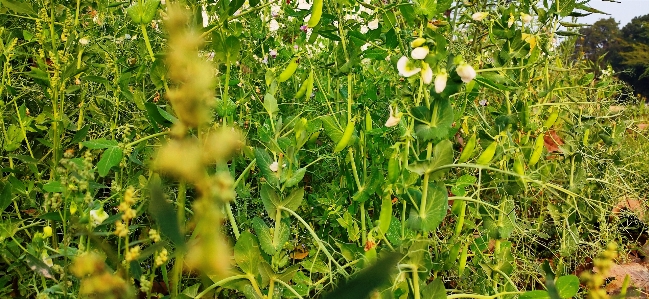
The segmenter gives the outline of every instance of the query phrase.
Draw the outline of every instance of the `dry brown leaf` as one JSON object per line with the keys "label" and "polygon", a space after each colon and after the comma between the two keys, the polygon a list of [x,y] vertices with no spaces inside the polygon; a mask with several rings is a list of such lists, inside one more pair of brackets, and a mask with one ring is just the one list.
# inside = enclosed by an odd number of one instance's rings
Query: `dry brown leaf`
{"label": "dry brown leaf", "polygon": [[637,124],[638,129],[642,131],[647,130],[645,129],[649,128],[649,124],[645,123],[639,123],[641,124]]}
{"label": "dry brown leaf", "polygon": [[632,198],[628,196],[624,196],[619,198],[617,203],[612,210],[613,215],[617,215],[626,210],[635,214],[640,220],[645,220],[646,208],[644,204],[640,200]]}
{"label": "dry brown leaf", "polygon": [[559,146],[564,144],[563,140],[558,135],[555,130],[550,130],[545,134],[544,139],[544,144],[549,153],[556,152],[561,152],[561,150]]}
{"label": "dry brown leaf", "polygon": [[[629,264],[613,265],[610,270],[608,276],[608,277],[616,278],[606,286],[607,293],[619,293],[620,291],[626,275],[629,275],[630,279],[630,287],[633,287],[645,294],[649,291],[649,270],[645,265],[637,263],[627,263]],[[646,294],[644,296],[640,298],[646,298]]]}

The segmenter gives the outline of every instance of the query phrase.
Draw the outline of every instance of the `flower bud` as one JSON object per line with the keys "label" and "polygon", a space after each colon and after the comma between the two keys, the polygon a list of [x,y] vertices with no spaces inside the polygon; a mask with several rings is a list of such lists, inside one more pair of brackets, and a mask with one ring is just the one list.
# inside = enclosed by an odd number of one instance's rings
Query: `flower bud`
{"label": "flower bud", "polygon": [[398,114],[398,109],[393,110],[392,107],[393,106],[389,106],[390,115],[388,120],[386,121],[385,126],[387,127],[391,127],[395,126],[399,123],[401,118],[399,112]]}
{"label": "flower bud", "polygon": [[523,13],[521,13],[521,21],[525,24],[530,23],[532,21],[533,17],[531,15]]}
{"label": "flower bud", "polygon": [[433,76],[433,72],[429,65],[428,64],[424,62],[423,65],[423,67],[421,71],[421,76],[424,84],[429,84],[432,82]]}
{"label": "flower bud", "polygon": [[52,236],[53,232],[52,228],[51,226],[47,226],[43,228],[43,233],[44,237],[47,237],[45,238]]}
{"label": "flower bud", "polygon": [[411,42],[411,46],[414,48],[416,48],[422,46],[426,41],[426,39],[420,37]]}
{"label": "flower bud", "polygon": [[464,63],[460,65],[456,68],[456,69],[457,74],[459,75],[464,83],[468,83],[473,80],[476,76],[476,72],[471,65],[467,64],[468,63]]}
{"label": "flower bud", "polygon": [[447,81],[448,75],[446,72],[447,71],[443,71],[436,76],[434,86],[435,84],[435,89],[436,93],[441,93],[445,89]]}

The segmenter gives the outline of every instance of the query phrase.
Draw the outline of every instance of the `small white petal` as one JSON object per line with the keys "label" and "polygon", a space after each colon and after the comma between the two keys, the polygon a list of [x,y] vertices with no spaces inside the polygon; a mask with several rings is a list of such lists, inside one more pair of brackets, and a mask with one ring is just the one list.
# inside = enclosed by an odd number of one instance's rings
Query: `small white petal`
{"label": "small white petal", "polygon": [[280,26],[278,22],[274,19],[272,19],[269,24],[269,29],[271,32],[276,31],[280,28]]}
{"label": "small white petal", "polygon": [[378,28],[379,24],[379,21],[380,20],[376,19],[374,20],[370,22],[369,22],[367,26],[370,28],[368,29],[374,30]]}
{"label": "small white petal", "polygon": [[399,123],[401,118],[399,116],[398,109],[395,110],[397,111],[393,111],[392,106],[389,106],[389,111],[390,115],[388,120],[386,121],[385,126],[387,127],[391,127],[395,126]]}
{"label": "small white petal", "polygon": [[447,81],[448,76],[446,72],[442,72],[436,76],[434,86],[435,84],[435,89],[436,93],[441,93],[445,89]]}
{"label": "small white petal", "polygon": [[96,209],[90,211],[90,217],[92,221],[93,226],[95,226],[99,225],[105,220],[109,217],[107,213],[102,209]]}
{"label": "small white petal", "polygon": [[419,60],[425,59],[429,52],[429,51],[428,47],[418,47],[414,49],[413,49],[411,53],[411,57],[414,59]]}
{"label": "small white petal", "polygon": [[525,24],[530,23],[532,21],[533,17],[531,15],[527,14],[522,14],[521,17],[522,22]]}
{"label": "small white petal", "polygon": [[300,10],[310,10],[312,5],[304,0],[298,0],[298,7],[296,7]]}
{"label": "small white petal", "polygon": [[477,12],[472,15],[472,19],[476,21],[480,21],[487,17],[488,15],[488,13],[486,12]]}
{"label": "small white petal", "polygon": [[362,34],[366,34],[369,30],[369,27],[365,26],[366,25],[361,25],[360,31]]}
{"label": "small white petal", "polygon": [[270,165],[269,166],[270,170],[274,172],[277,172],[279,168],[278,162],[276,161],[274,162]]}
{"label": "small white petal", "polygon": [[456,69],[457,74],[459,75],[464,83],[468,83],[473,80],[476,76],[477,74],[476,72],[471,65],[464,63],[460,65],[456,68]]}
{"label": "small white petal", "polygon": [[414,75],[420,72],[422,68],[414,67],[412,66],[410,61],[409,60],[406,56],[402,56],[399,60],[397,64],[397,68],[399,72],[400,75],[404,77],[409,77]]}
{"label": "small white petal", "polygon": [[427,63],[423,63],[423,67],[421,71],[421,76],[424,84],[429,84],[432,82],[433,78],[433,72],[429,65]]}

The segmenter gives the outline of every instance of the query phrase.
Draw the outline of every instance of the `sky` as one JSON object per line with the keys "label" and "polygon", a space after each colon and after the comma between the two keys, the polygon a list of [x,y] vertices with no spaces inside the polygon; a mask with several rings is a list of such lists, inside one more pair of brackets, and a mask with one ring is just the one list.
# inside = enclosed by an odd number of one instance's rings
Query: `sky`
{"label": "sky", "polygon": [[604,18],[612,17],[619,23],[619,27],[622,28],[635,17],[649,14],[649,0],[617,0],[618,3],[614,2],[599,0],[591,0],[588,5],[599,10],[610,14],[610,16],[599,14],[593,14],[578,19],[578,23],[592,24],[598,20]]}

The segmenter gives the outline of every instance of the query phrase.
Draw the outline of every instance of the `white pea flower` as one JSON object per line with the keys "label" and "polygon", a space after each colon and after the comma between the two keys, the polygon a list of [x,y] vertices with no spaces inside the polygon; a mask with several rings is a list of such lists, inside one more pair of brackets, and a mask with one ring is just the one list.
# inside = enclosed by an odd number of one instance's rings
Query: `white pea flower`
{"label": "white pea flower", "polygon": [[398,61],[397,65],[397,69],[398,69],[400,75],[404,77],[409,77],[414,75],[420,72],[421,70],[422,69],[414,65],[413,64],[406,56],[402,56]]}
{"label": "white pea flower", "polygon": [[477,12],[472,15],[472,19],[475,21],[481,21],[488,16],[488,13],[486,12]]}
{"label": "white pea flower", "polygon": [[89,39],[85,37],[81,38],[80,38],[78,42],[80,43],[78,44],[84,45],[84,46],[88,44],[89,43]]}
{"label": "white pea flower", "polygon": [[365,25],[361,25],[360,30],[360,31],[362,34],[366,34],[369,30],[369,27]]}
{"label": "white pea flower", "polygon": [[298,0],[298,5],[297,9],[302,10],[310,10],[312,5],[304,0]]}
{"label": "white pea flower", "polygon": [[100,208],[98,209],[92,210],[89,212],[92,223],[93,226],[97,226],[104,222],[109,216],[108,215],[103,209],[104,208]]}
{"label": "white pea flower", "polygon": [[464,83],[468,83],[473,80],[476,76],[477,74],[476,72],[472,66],[466,63],[463,63],[457,67],[456,70],[457,73],[461,78]]}
{"label": "white pea flower", "polygon": [[366,43],[360,47],[361,51],[366,51],[371,45],[372,44]]}
{"label": "white pea flower", "polygon": [[311,14],[309,14],[302,20],[306,23],[308,23],[311,17]]}
{"label": "white pea flower", "polygon": [[271,16],[275,17],[279,15],[282,10],[280,5],[271,5],[271,9],[270,7],[271,12]]}
{"label": "white pea flower", "polygon": [[206,6],[203,6],[202,9],[202,21],[203,27],[208,27],[209,25],[209,17],[207,13],[207,9]]}
{"label": "white pea flower", "polygon": [[447,81],[448,75],[444,69],[443,71],[436,76],[434,86],[435,84],[435,89],[436,93],[441,93],[445,89]]}
{"label": "white pea flower", "polygon": [[389,119],[386,121],[385,126],[387,127],[391,127],[395,126],[399,123],[401,118],[401,114],[398,112],[398,108],[396,108],[393,110],[392,106],[389,106],[389,110],[390,114]]}
{"label": "white pea flower", "polygon": [[432,82],[433,78],[433,72],[428,63],[423,62],[423,67],[421,71],[421,77],[423,81],[424,84],[429,84]]}
{"label": "white pea flower", "polygon": [[269,29],[271,32],[276,31],[280,28],[280,24],[274,19],[272,19],[269,24]]}
{"label": "white pea flower", "polygon": [[369,22],[367,25],[369,28],[369,29],[374,30],[378,28],[379,24],[379,20],[377,19],[374,20]]}
{"label": "white pea flower", "polygon": [[524,24],[530,23],[532,21],[533,17],[531,15],[523,13],[521,13],[521,19]]}
{"label": "white pea flower", "polygon": [[427,55],[428,55],[429,51],[428,47],[424,47],[418,47],[412,50],[411,55],[412,58],[418,60],[424,59]]}
{"label": "white pea flower", "polygon": [[273,163],[269,165],[270,170],[274,172],[277,172],[279,168],[278,162],[276,161],[273,162]]}

